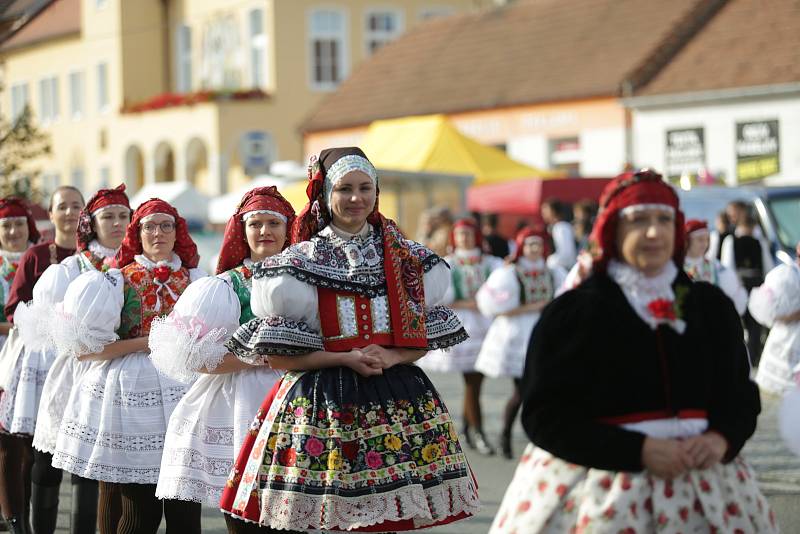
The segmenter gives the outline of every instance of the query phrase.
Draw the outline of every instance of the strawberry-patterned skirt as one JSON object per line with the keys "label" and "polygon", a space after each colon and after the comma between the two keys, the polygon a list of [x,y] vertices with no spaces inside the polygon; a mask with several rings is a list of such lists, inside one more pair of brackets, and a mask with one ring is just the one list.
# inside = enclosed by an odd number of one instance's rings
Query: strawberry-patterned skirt
{"label": "strawberry-patterned skirt", "polygon": [[752,469],[739,457],[729,464],[719,464],[707,470],[693,470],[680,478],[668,481],[643,472],[631,473],[587,468],[566,462],[530,444],[523,455],[490,530],[491,534],[576,533],[699,533],[766,534],[779,532],[771,508],[759,489]]}
{"label": "strawberry-patterned skirt", "polygon": [[459,443],[454,423],[430,381],[421,369],[412,365],[398,365],[375,377],[362,377],[347,368],[333,368],[307,372],[289,372],[268,394],[243,444],[221,502],[221,510],[236,517],[276,529],[295,530],[353,530],[379,532],[413,530],[447,523],[474,515],[480,508],[476,485]]}

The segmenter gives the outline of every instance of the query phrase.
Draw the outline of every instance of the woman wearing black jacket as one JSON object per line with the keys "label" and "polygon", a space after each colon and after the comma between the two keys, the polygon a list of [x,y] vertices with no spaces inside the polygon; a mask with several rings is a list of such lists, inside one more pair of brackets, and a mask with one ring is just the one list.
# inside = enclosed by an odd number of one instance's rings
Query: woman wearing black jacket
{"label": "woman wearing black jacket", "polygon": [[523,379],[523,425],[532,443],[524,454],[490,531],[519,533],[584,531],[599,532],[777,532],[775,521],[748,465],[737,455],[754,430],[760,405],[757,388],[749,379],[749,366],[738,315],[729,299],[716,286],[691,280],[681,270],[683,251],[683,219],[674,190],[653,171],[622,174],[609,184],[601,199],[602,210],[593,233],[595,258],[592,275],[575,289],[564,294],[545,309],[531,339]]}

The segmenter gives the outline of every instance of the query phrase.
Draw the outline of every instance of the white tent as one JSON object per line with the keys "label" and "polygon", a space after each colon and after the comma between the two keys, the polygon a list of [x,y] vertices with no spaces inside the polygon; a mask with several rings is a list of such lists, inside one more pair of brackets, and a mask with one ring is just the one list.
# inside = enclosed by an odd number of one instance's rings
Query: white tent
{"label": "white tent", "polygon": [[294,184],[301,180],[285,176],[260,175],[249,182],[241,188],[235,191],[210,200],[208,207],[207,221],[212,224],[225,224],[235,211],[238,204],[246,192],[254,188],[261,187],[275,186],[283,192],[285,187],[289,184]]}
{"label": "white tent", "polygon": [[153,198],[159,198],[169,203],[177,209],[181,216],[190,221],[205,224],[207,220],[209,198],[196,190],[189,182],[160,182],[147,184],[138,191],[131,199],[131,205],[134,209],[147,200]]}

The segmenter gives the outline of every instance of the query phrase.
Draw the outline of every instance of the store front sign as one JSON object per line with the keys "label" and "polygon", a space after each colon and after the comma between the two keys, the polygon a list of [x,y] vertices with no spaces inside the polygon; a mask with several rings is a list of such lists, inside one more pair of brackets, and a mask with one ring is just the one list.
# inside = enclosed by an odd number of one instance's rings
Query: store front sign
{"label": "store front sign", "polygon": [[747,182],[762,179],[779,173],[780,169],[779,160],[779,135],[778,120],[760,121],[736,123],[736,156],[737,166],[736,171],[738,182]]}
{"label": "store front sign", "polygon": [[704,127],[670,130],[666,132],[666,174],[670,180],[677,180],[685,173],[696,175],[705,168],[705,150]]}

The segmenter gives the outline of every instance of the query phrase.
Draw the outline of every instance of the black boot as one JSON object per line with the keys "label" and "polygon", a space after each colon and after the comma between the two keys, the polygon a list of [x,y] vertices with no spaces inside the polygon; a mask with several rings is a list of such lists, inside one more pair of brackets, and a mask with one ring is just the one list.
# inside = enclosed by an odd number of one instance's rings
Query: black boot
{"label": "black boot", "polygon": [[46,486],[33,483],[31,492],[32,524],[34,534],[54,534],[57,522],[59,498],[59,486]]}
{"label": "black boot", "polygon": [[99,489],[97,481],[72,476],[72,491],[71,534],[95,534],[97,525],[97,519],[98,497]]}
{"label": "black boot", "polygon": [[510,460],[513,459],[512,445],[511,440],[511,436],[510,432],[503,431],[500,436],[500,446],[503,457]]}

